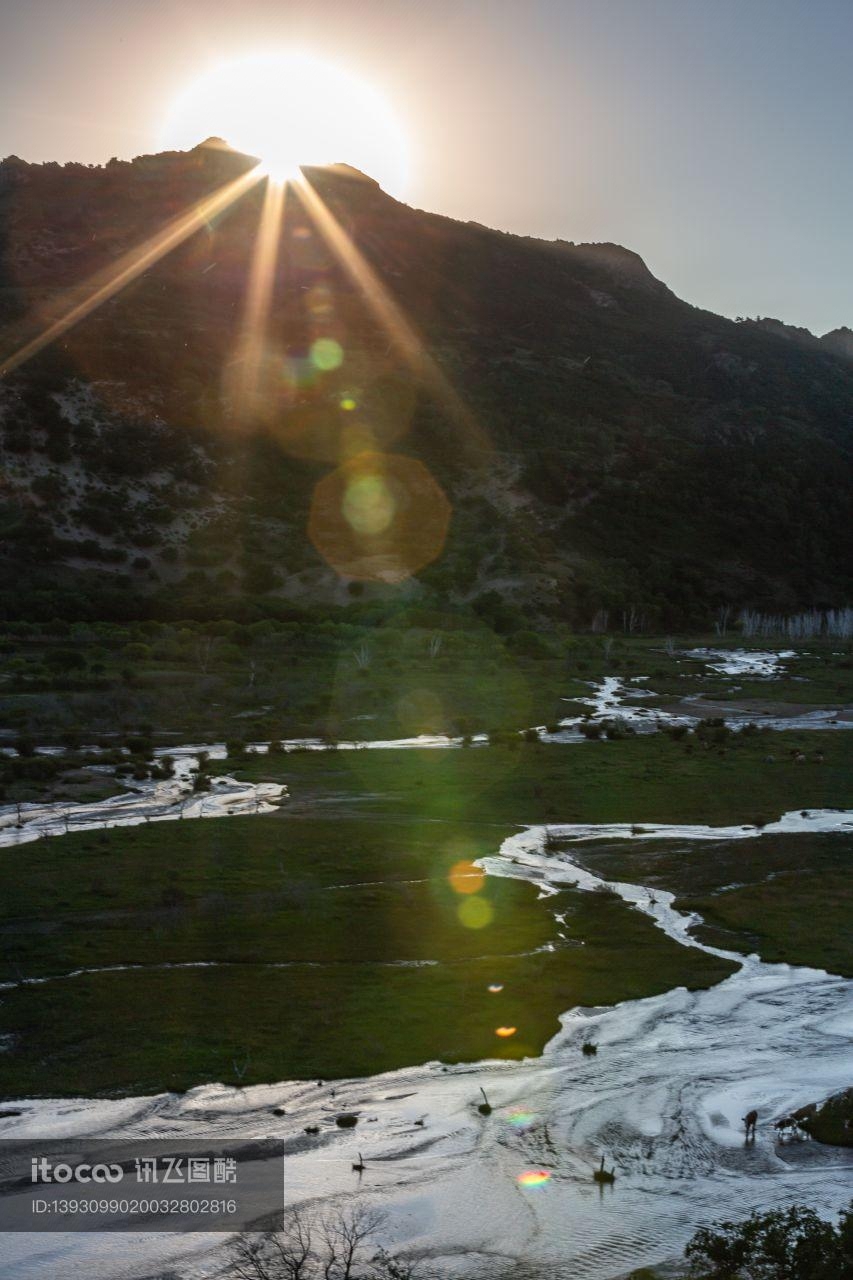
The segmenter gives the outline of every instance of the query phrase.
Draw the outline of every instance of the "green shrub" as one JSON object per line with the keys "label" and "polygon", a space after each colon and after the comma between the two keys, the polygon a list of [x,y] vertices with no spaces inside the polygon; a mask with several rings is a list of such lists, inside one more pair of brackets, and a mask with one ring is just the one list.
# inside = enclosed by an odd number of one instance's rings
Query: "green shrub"
{"label": "green shrub", "polygon": [[691,1274],[705,1280],[845,1280],[853,1274],[853,1204],[842,1216],[837,1227],[820,1218],[811,1208],[794,1206],[761,1214],[755,1212],[742,1222],[723,1221],[698,1230],[686,1247],[685,1254],[691,1265]]}

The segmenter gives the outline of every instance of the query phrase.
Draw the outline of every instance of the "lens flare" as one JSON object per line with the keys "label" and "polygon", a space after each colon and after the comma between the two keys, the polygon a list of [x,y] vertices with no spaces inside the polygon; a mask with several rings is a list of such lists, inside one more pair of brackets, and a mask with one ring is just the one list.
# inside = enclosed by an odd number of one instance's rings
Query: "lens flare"
{"label": "lens flare", "polygon": [[448,880],[454,892],[463,895],[475,894],[481,890],[485,881],[485,872],[473,862],[465,860],[455,863],[448,874]]}
{"label": "lens flare", "polygon": [[344,357],[343,349],[337,341],[331,338],[320,338],[312,344],[310,353],[312,361],[318,369],[324,372],[328,372],[338,368],[342,364]]}
{"label": "lens flare", "polygon": [[445,712],[441,699],[431,689],[421,687],[408,690],[397,700],[395,710],[402,731],[409,736],[426,733],[444,733],[450,730],[450,718]]}
{"label": "lens flare", "polygon": [[308,289],[304,304],[306,310],[316,324],[320,325],[329,323],[334,317],[335,310],[333,293],[329,285],[324,282],[313,286]]}
{"label": "lens flare", "polygon": [[339,433],[339,452],[341,459],[346,459],[356,457],[375,448],[375,441],[369,428],[358,422],[351,425],[347,424]]}
{"label": "lens flare", "polygon": [[382,475],[375,472],[353,477],[347,485],[342,502],[343,515],[357,535],[375,536],[386,531],[393,520],[396,506],[395,499],[390,487]]}
{"label": "lens flare", "polygon": [[496,994],[502,992],[504,988],[502,984],[492,984],[488,986],[488,992],[492,994]]}
{"label": "lens flare", "polygon": [[514,1127],[522,1130],[530,1127],[536,1121],[536,1114],[521,1110],[515,1110],[507,1118],[508,1122]]}
{"label": "lens flare", "polygon": [[498,1037],[505,1038],[509,1038],[516,1034],[517,1028],[502,1026],[497,1028],[496,1029],[495,1033]]}
{"label": "lens flare", "polygon": [[452,508],[440,487],[422,462],[405,455],[365,451],[348,459],[316,484],[309,519],[309,535],[317,551],[340,576],[356,579],[401,583],[437,558],[444,547]]}
{"label": "lens flare", "polygon": [[[54,298],[48,305],[51,315],[38,334],[4,354],[0,350],[0,377],[8,374],[72,328],[112,298],[186,240],[209,224],[210,220],[225,210],[261,180],[262,174],[256,167],[204,197],[145,241],[129,251],[79,285]],[[3,346],[10,339],[6,334]]]}
{"label": "lens flare", "polygon": [[438,363],[428,351],[418,332],[406,317],[378,274],[369,263],[358,246],[310,182],[306,180],[296,186],[295,192],[320,235],[359,291],[360,297],[389,337],[389,353],[392,349],[408,366],[420,385],[426,389],[457,426],[456,447],[470,450],[481,459],[492,451],[487,436]]}
{"label": "lens flare", "polygon": [[550,1172],[543,1170],[531,1170],[518,1175],[516,1180],[518,1185],[525,1189],[535,1189],[543,1186],[549,1182],[551,1178]]}
{"label": "lens flare", "polygon": [[232,407],[232,422],[239,427],[263,417],[267,401],[264,375],[273,362],[266,359],[267,328],[272,299],[284,210],[284,188],[267,182],[253,249],[246,289],[242,328],[232,362],[224,371],[223,390]]}
{"label": "lens flare", "polygon": [[464,899],[457,908],[457,915],[464,927],[476,930],[487,927],[492,921],[494,917],[493,909],[487,900],[479,896],[473,896]]}

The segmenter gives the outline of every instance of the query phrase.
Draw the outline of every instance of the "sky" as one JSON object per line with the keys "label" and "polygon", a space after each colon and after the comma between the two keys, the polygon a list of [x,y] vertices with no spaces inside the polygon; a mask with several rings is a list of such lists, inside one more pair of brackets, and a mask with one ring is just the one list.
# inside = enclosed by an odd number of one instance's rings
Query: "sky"
{"label": "sky", "polygon": [[389,102],[409,148],[404,199],[415,206],[527,235],[579,241],[616,241],[640,253],[651,270],[685,300],[728,316],[769,315],[820,333],[853,321],[853,74],[853,0],[298,0],[0,0],[0,156],[98,163],[161,149],[171,109],[189,84],[220,61],[279,49],[304,51],[366,81]]}

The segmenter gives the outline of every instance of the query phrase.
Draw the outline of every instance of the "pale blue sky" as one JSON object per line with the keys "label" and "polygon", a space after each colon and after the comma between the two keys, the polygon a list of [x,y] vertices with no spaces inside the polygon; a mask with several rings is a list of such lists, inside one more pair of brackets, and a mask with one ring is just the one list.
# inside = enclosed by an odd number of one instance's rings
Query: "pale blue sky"
{"label": "pale blue sky", "polygon": [[167,105],[204,67],[233,55],[293,44],[340,64],[376,85],[396,105],[412,146],[409,203],[521,233],[578,240],[615,240],[640,252],[654,272],[689,301],[729,315],[772,315],[819,332],[853,321],[853,147],[853,0],[355,0],[0,0],[0,155],[93,162],[157,149]]}

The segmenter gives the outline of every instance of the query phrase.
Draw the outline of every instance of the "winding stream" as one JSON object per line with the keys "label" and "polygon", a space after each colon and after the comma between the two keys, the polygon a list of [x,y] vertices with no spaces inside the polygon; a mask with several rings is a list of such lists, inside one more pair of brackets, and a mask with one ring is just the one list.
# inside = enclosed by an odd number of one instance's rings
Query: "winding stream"
{"label": "winding stream", "polygon": [[[800,1200],[830,1214],[847,1203],[853,1152],[804,1144],[776,1145],[769,1122],[848,1084],[853,1018],[853,982],[818,970],[770,964],[703,945],[689,933],[696,920],[675,910],[671,893],[607,881],[578,866],[568,850],[546,852],[545,839],[569,843],[605,834],[587,826],[531,827],[506,839],[496,855],[483,860],[489,874],[533,880],[543,892],[567,883],[592,892],[603,885],[652,918],[672,939],[736,961],[739,971],[708,991],[680,989],[610,1008],[571,1011],[541,1057],[520,1063],[492,1062],[446,1068],[436,1064],[320,1087],[312,1080],[241,1089],[210,1084],[182,1094],[115,1100],[41,1100],[16,1104],[23,1114],[2,1122],[4,1136],[282,1136],[287,1140],[286,1195],[290,1203],[311,1203],[358,1194],[386,1209],[393,1246],[425,1253],[450,1274],[492,1276],[497,1262],[538,1262],[556,1280],[606,1280],[677,1255],[699,1221]],[[117,1239],[82,1235],[7,1236],[7,1275],[32,1280],[75,1268],[92,1280],[131,1280],[174,1267],[195,1280],[218,1273],[222,1237],[125,1234]],[[686,841],[761,837],[756,828],[643,827],[642,835]],[[853,812],[818,811],[783,815],[775,830],[851,830]],[[602,1153],[618,1169],[616,1186],[599,1190],[589,1176]],[[759,1138],[746,1148],[740,1119],[752,1106],[760,1110]],[[341,1110],[357,1111],[361,1122],[353,1133],[336,1130],[333,1117]],[[488,1119],[475,1111],[481,1085],[496,1108]],[[517,1179],[530,1170],[549,1175],[534,1189],[524,1189]],[[579,1046],[590,1035],[600,1046],[596,1058],[583,1057]],[[357,1151],[368,1167],[360,1181],[350,1171]],[[306,1124],[320,1126],[318,1137],[304,1135]],[[272,1107],[285,1107],[286,1117],[272,1117]]]}
{"label": "winding stream", "polygon": [[[202,752],[213,762],[227,759],[226,745],[222,742],[161,748],[155,752],[155,758],[172,757],[175,762],[173,776],[166,780],[135,782],[125,792],[94,802],[55,802],[0,806],[0,847],[18,845],[48,836],[148,822],[269,813],[288,798],[284,784],[239,782],[229,775],[212,777],[210,791],[193,793],[192,778]],[[590,697],[571,699],[590,707],[587,716],[569,716],[560,721],[557,731],[549,734],[544,726],[535,727],[544,741],[558,743],[585,743],[580,727],[587,719],[598,723],[617,719],[636,733],[651,733],[666,727],[695,724],[706,710],[696,714],[633,706],[628,700],[656,696],[642,687],[647,677],[607,676],[591,685]],[[428,734],[397,739],[347,740],[331,743],[318,738],[293,738],[281,743],[284,753],[299,751],[445,749],[462,748],[463,738],[441,734]],[[702,661],[709,669],[726,674],[768,679],[778,676],[780,663],[794,655],[794,651],[720,650],[688,650],[686,656]],[[760,725],[771,730],[853,728],[853,721],[828,708],[789,716],[762,716]],[[725,710],[726,723],[736,727],[755,719],[755,714],[732,708]],[[268,754],[270,743],[257,741],[246,748],[250,754]],[[471,746],[489,746],[487,734],[473,735]],[[52,754],[56,748],[42,748]]]}
{"label": "winding stream", "polygon": [[[689,992],[683,988],[609,1008],[572,1010],[561,1018],[561,1029],[538,1059],[444,1067],[436,1063],[334,1085],[288,1082],[242,1089],[207,1084],[181,1095],[115,1099],[31,1100],[14,1104],[21,1114],[0,1121],[3,1137],[113,1136],[146,1137],[282,1136],[286,1139],[285,1192],[288,1203],[315,1203],[358,1195],[387,1211],[387,1233],[394,1250],[422,1253],[444,1274],[492,1280],[501,1265],[537,1264],[552,1280],[609,1280],[678,1255],[699,1222],[801,1200],[830,1216],[849,1202],[853,1152],[806,1143],[776,1144],[770,1121],[848,1085],[853,1027],[853,982],[815,969],[774,964],[705,946],[690,933],[697,920],[674,909],[672,894],[638,885],[605,881],[578,865],[569,846],[596,839],[675,839],[684,843],[761,838],[763,832],[853,832],[853,812],[808,810],[784,815],[764,828],[611,824],[534,826],[512,835],[483,863],[488,873],[533,881],[543,895],[568,883],[588,892],[607,887],[679,942],[734,961],[738,971],[708,991]],[[146,1234],[100,1236],[80,1234],[5,1237],[5,1274],[12,1280],[43,1280],[76,1272],[90,1280],[130,1280],[172,1274],[196,1280],[222,1274],[222,1236]],[[113,820],[143,820],[143,805],[157,803],[173,818],[178,798],[155,788],[134,799],[117,796],[129,809],[123,816],[92,805],[79,825],[113,825]],[[260,813],[277,798],[229,780],[204,802]],[[618,1172],[614,1187],[598,1188],[590,1176],[602,1153]],[[757,1142],[745,1147],[741,1117],[754,1106],[760,1115]],[[357,1131],[338,1130],[333,1119],[343,1109],[360,1114]],[[481,1086],[495,1108],[487,1119],[476,1112]],[[606,681],[595,693],[603,706],[620,691]],[[580,1045],[589,1037],[599,1045],[597,1057],[584,1057]],[[530,1189],[517,1180],[531,1170],[545,1175]],[[358,1177],[350,1167],[360,1151],[367,1171]]]}

